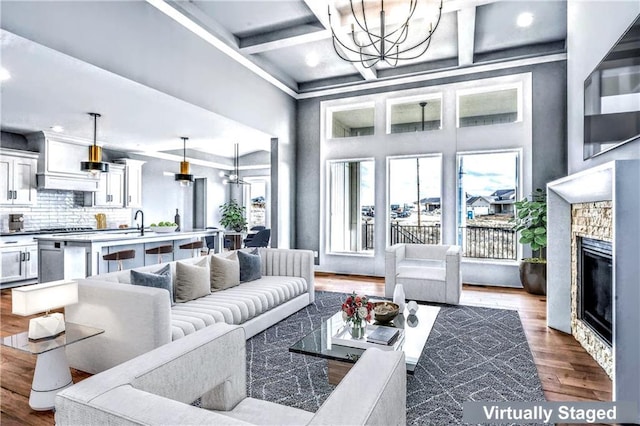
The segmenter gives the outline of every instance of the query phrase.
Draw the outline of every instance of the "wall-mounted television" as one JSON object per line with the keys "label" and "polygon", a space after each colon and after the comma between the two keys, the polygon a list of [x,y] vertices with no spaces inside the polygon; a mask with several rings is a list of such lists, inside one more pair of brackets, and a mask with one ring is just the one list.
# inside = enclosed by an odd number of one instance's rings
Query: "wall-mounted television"
{"label": "wall-mounted television", "polygon": [[623,144],[640,138],[640,15],[627,30],[585,81],[584,90],[584,160],[603,153]]}

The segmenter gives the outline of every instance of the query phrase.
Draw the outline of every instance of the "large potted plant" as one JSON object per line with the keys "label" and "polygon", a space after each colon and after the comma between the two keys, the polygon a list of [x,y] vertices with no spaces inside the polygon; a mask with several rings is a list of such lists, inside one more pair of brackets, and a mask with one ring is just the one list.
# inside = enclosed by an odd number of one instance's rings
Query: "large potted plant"
{"label": "large potted plant", "polygon": [[522,284],[526,291],[533,294],[546,295],[546,249],[547,243],[547,210],[546,195],[544,191],[538,187],[531,196],[531,199],[525,198],[515,203],[516,212],[514,230],[520,233],[520,237],[519,242],[526,245],[530,245],[533,257],[522,259],[519,266],[520,278]]}
{"label": "large potted plant", "polygon": [[234,198],[220,206],[220,208],[222,215],[220,222],[222,226],[240,233],[246,228],[247,222],[245,218],[245,207],[240,205]]}

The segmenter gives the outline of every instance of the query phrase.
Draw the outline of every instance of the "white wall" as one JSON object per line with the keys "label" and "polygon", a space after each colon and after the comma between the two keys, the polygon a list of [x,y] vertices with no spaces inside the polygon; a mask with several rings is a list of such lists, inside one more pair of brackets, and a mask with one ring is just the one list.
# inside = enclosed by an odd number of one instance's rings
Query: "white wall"
{"label": "white wall", "polygon": [[[387,191],[387,158],[391,156],[442,153],[442,210],[443,244],[456,244],[456,200],[457,182],[456,153],[482,150],[521,149],[524,168],[521,177],[523,194],[531,193],[532,182],[532,79],[529,73],[394,92],[320,102],[320,138],[321,142],[320,163],[320,231],[319,270],[326,271],[379,276],[384,275],[384,256],[387,243],[387,217],[389,201]],[[341,255],[328,253],[326,210],[326,161],[331,160],[373,158],[375,162],[375,203],[376,207],[375,256],[353,255]],[[456,129],[456,90],[512,83],[523,82],[523,120],[516,123]],[[442,130],[386,135],[386,99],[440,92],[443,94]],[[326,109],[362,102],[373,102],[375,106],[375,134],[371,136],[331,139],[327,138]],[[490,277],[477,273],[478,266],[487,268],[485,260],[481,265],[471,262],[463,266],[463,281],[469,283],[506,285],[520,287],[516,262],[496,262],[492,265]]]}
{"label": "white wall", "polygon": [[583,122],[584,100],[584,81],[624,32],[640,13],[640,2],[633,0],[618,1],[614,0],[601,1],[569,0],[568,5],[567,49],[568,53],[567,70],[568,158],[568,172],[571,174],[612,160],[640,158],[640,140],[631,142],[591,159],[583,160]]}

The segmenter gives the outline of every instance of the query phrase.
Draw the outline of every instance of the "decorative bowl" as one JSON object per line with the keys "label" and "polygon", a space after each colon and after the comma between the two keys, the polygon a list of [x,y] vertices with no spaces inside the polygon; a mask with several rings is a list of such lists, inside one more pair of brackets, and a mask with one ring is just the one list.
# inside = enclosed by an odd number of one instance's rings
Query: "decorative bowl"
{"label": "decorative bowl", "polygon": [[373,310],[374,314],[374,317],[377,322],[383,323],[392,321],[399,313],[399,305],[395,303],[391,302],[378,302],[373,304],[374,306]]}
{"label": "decorative bowl", "polygon": [[151,225],[150,230],[157,233],[169,233],[174,232],[178,228],[177,224],[176,226],[152,226]]}

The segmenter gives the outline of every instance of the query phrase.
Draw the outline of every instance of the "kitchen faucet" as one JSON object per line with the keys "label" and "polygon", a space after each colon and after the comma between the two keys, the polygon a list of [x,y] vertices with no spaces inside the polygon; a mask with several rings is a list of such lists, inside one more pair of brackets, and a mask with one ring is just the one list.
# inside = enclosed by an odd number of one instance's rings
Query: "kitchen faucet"
{"label": "kitchen faucet", "polygon": [[141,234],[139,235],[144,236],[144,214],[142,210],[137,210],[135,213],[134,220],[138,220],[137,219],[139,212],[141,216],[141,224],[140,226]]}

